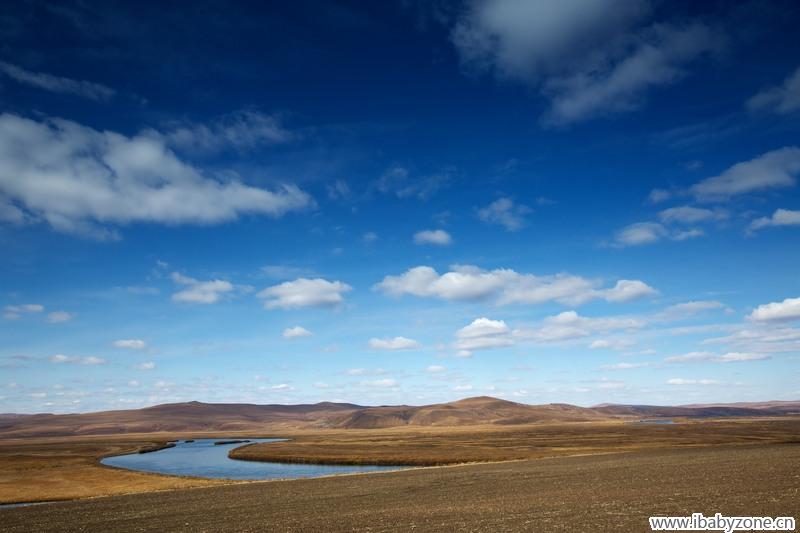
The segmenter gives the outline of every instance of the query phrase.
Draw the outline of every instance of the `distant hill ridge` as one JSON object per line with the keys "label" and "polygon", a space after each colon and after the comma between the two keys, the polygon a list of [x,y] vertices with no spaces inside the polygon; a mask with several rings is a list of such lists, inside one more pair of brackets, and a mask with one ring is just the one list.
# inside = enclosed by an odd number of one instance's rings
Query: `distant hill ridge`
{"label": "distant hill ridge", "polygon": [[348,403],[323,402],[315,404],[284,405],[280,404],[219,404],[196,402],[172,403],[137,409],[75,414],[36,414],[30,415],[0,414],[0,438],[166,432],[210,432],[219,433],[241,431],[267,432],[283,429],[371,429],[410,426],[423,427],[427,426],[444,427],[482,425],[513,425],[552,422],[572,422],[651,418],[707,418],[800,415],[800,401],[776,401],[747,403],[668,406],[602,404],[587,408],[566,404],[529,405],[486,396],[481,396],[445,403],[420,406],[364,406]]}

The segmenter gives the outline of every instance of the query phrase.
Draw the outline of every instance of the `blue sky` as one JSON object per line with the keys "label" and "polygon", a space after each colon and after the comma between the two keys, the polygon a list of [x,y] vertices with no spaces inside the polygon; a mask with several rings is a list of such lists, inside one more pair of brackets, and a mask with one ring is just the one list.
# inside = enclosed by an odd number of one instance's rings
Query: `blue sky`
{"label": "blue sky", "polygon": [[678,404],[800,398],[800,61],[796,53],[800,9],[795,2],[663,2],[474,0],[466,2],[301,2],[268,6],[208,1],[183,10],[160,3],[29,2],[4,10],[0,30],[0,412],[66,412],[135,407],[175,401],[282,403],[349,401],[363,404],[430,403],[486,394],[523,402]]}

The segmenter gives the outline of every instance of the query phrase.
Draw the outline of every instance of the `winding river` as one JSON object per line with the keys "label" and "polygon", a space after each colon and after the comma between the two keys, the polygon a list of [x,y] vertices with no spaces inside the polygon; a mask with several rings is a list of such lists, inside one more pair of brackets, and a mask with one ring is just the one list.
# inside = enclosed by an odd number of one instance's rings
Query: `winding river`
{"label": "winding river", "polygon": [[362,466],[340,465],[295,464],[271,462],[260,462],[236,460],[228,457],[228,452],[235,448],[257,442],[278,442],[284,439],[251,439],[246,443],[214,444],[222,439],[199,439],[190,442],[180,441],[173,447],[147,453],[137,453],[107,457],[101,460],[104,465],[132,470],[171,475],[246,480],[316,477],[335,474],[395,470],[404,468],[400,466]]}

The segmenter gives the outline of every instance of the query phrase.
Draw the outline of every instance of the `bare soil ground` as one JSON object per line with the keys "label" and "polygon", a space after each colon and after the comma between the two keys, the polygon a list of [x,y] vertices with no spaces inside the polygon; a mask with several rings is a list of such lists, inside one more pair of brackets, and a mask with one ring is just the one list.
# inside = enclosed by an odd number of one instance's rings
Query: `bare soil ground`
{"label": "bare soil ground", "polygon": [[501,532],[510,531],[649,531],[648,515],[687,515],[699,511],[708,516],[718,512],[728,515],[800,516],[800,444],[753,444],[749,445],[631,451],[627,453],[428,468],[291,481],[262,482],[103,498],[0,510],[0,532],[47,531],[238,531],[310,532],[315,531],[443,531]]}

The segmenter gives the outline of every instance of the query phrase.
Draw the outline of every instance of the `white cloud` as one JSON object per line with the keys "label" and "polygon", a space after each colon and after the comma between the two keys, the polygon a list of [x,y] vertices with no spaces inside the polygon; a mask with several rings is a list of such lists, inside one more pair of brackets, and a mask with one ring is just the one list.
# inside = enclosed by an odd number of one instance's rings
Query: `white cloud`
{"label": "white cloud", "polygon": [[566,341],[580,338],[584,338],[597,333],[605,333],[617,330],[633,330],[642,328],[648,323],[645,319],[629,317],[584,317],[573,311],[566,311],[556,315],[545,318],[539,327],[525,330],[518,333],[519,338],[529,339],[537,343],[549,343]]}
{"label": "white cloud", "polygon": [[657,242],[663,239],[668,239],[676,241],[682,241],[703,236],[705,233],[701,229],[695,228],[677,230],[668,228],[659,223],[653,222],[639,222],[624,227],[615,234],[612,246],[620,248],[634,246],[638,246],[650,244]]}
{"label": "white cloud", "polygon": [[16,320],[22,317],[23,314],[27,314],[40,313],[44,311],[44,306],[39,304],[25,304],[21,305],[5,305],[3,317],[8,320]]}
{"label": "white cloud", "polygon": [[282,126],[276,117],[251,110],[241,110],[218,117],[208,123],[191,123],[177,124],[163,135],[156,132],[148,132],[154,135],[162,135],[166,142],[170,145],[183,150],[212,153],[229,147],[241,151],[250,150],[262,145],[277,144],[286,142],[294,138],[293,134]]}
{"label": "white cloud", "polygon": [[313,333],[305,328],[299,326],[295,326],[290,328],[286,328],[283,332],[282,336],[286,339],[292,339],[296,338],[309,337],[313,335]]}
{"label": "white cloud", "polygon": [[708,379],[694,379],[676,378],[672,378],[667,380],[667,384],[672,385],[715,385],[720,383],[716,380]]}
{"label": "white cloud", "polygon": [[4,112],[0,117],[0,201],[12,201],[32,220],[44,220],[58,231],[78,233],[99,238],[116,238],[116,232],[104,226],[144,222],[171,224],[211,224],[230,221],[247,214],[276,217],[314,205],[311,197],[293,185],[281,185],[273,191],[246,185],[237,179],[218,180],[204,175],[201,171],[178,159],[157,136],[143,134],[130,137],[109,131],[98,131],[64,119],[52,118],[40,122]]}
{"label": "white cloud", "polygon": [[370,381],[365,381],[361,382],[361,385],[369,387],[380,388],[394,388],[398,387],[398,383],[395,379],[382,379]]}
{"label": "white cloud", "polygon": [[651,222],[635,223],[625,227],[616,234],[614,240],[618,246],[637,246],[657,242],[667,235],[667,230],[663,225]]}
{"label": "white cloud", "polygon": [[352,376],[372,376],[383,375],[387,373],[385,369],[379,368],[375,369],[357,368],[353,368],[346,371],[346,374]]}
{"label": "white cloud", "polygon": [[138,339],[119,339],[112,343],[114,347],[123,349],[140,350],[147,348],[147,344],[144,340]]}
{"label": "white cloud", "polygon": [[603,297],[606,301],[614,303],[621,302],[626,302],[646,297],[658,295],[658,291],[641,281],[637,280],[618,280],[614,287],[603,291]]}
{"label": "white cloud", "polygon": [[699,362],[713,360],[717,356],[714,352],[700,351],[695,351],[679,355],[676,355],[665,358],[665,362],[672,363],[695,362]]}
{"label": "white cloud", "polygon": [[514,343],[513,334],[511,330],[503,320],[493,320],[483,317],[481,317],[456,332],[456,340],[455,347],[459,350],[472,352],[473,350],[497,348],[509,346]]}
{"label": "white cloud", "polygon": [[397,296],[408,294],[420,297],[432,297],[455,301],[462,300],[494,299],[498,305],[519,304],[537,304],[553,301],[569,305],[578,305],[596,299],[603,299],[610,302],[624,302],[657,294],[655,289],[638,280],[619,280],[613,288],[601,289],[598,282],[565,273],[545,276],[518,273],[509,269],[483,270],[474,266],[457,265],[449,272],[439,275],[433,268],[426,266],[415,267],[398,276],[387,276],[373,288],[390,295]]}
{"label": "white cloud", "polygon": [[413,239],[416,244],[422,245],[427,244],[441,246],[447,246],[453,243],[451,235],[447,232],[438,228],[437,230],[425,230],[415,233]]}
{"label": "white cloud", "polygon": [[603,349],[622,350],[630,347],[635,344],[632,340],[626,339],[614,339],[604,338],[602,339],[596,339],[589,344],[589,349]]}
{"label": "white cloud", "polygon": [[399,336],[398,337],[382,339],[376,338],[370,339],[368,344],[371,349],[380,350],[404,350],[417,349],[421,348],[421,344],[415,340]]}
{"label": "white cloud", "polygon": [[800,172],[800,147],[785,147],[762,154],[751,160],[738,163],[716,176],[708,178],[697,183],[690,188],[690,192],[699,200],[706,201],[721,201],[737,195],[778,188],[793,187],[796,182],[795,176]]}
{"label": "white cloud", "polygon": [[377,241],[379,237],[378,237],[377,233],[370,231],[365,233],[364,233],[362,237],[362,241],[366,244],[371,244]]}
{"label": "white cloud", "polygon": [[749,230],[750,232],[768,227],[791,226],[800,226],[800,210],[777,209],[770,217],[763,217],[753,220],[749,226]]}
{"label": "white cloud", "polygon": [[674,223],[685,224],[691,224],[716,220],[723,220],[728,217],[727,212],[722,210],[714,210],[689,206],[677,206],[660,211],[658,215],[660,220],[666,224]]}
{"label": "white cloud", "polygon": [[156,366],[154,362],[145,362],[134,365],[135,370],[147,371],[155,369],[155,365]]}
{"label": "white cloud", "polygon": [[709,300],[698,300],[671,305],[663,310],[660,314],[660,318],[668,320],[680,319],[693,316],[699,313],[706,311],[720,309],[727,309],[725,305],[719,301]]}
{"label": "white cloud", "polygon": [[726,363],[731,362],[735,362],[758,361],[771,359],[771,356],[764,354],[749,353],[733,352],[729,352],[718,357],[715,361]]}
{"label": "white cloud", "polygon": [[775,322],[800,320],[800,297],[796,298],[789,298],[785,299],[781,302],[776,302],[760,305],[749,315],[748,319],[758,322]]}
{"label": "white cloud", "polygon": [[650,17],[650,3],[642,0],[615,2],[611,0],[546,0],[534,2],[523,0],[477,0],[470,3],[457,20],[451,36],[465,68],[476,73],[492,72],[498,78],[516,80],[540,89],[552,104],[546,118],[550,123],[565,124],[595,116],[627,111],[638,108],[647,89],[673,83],[685,76],[687,64],[717,48],[717,38],[708,27],[697,23],[678,26],[661,23],[643,27]]}
{"label": "white cloud", "polygon": [[234,291],[234,285],[227,281],[221,280],[217,280],[201,281],[181,274],[177,272],[173,272],[171,276],[173,281],[177,284],[187,287],[172,295],[172,300],[176,302],[199,304],[209,304],[218,302],[224,294]]}
{"label": "white cloud", "polygon": [[385,194],[394,194],[397,198],[404,199],[414,197],[424,201],[428,200],[442,189],[448,186],[451,179],[452,169],[446,169],[440,172],[416,178],[412,178],[408,169],[398,165],[393,165],[374,183],[377,190]]}
{"label": "white cloud", "polygon": [[268,309],[292,309],[310,307],[337,307],[343,302],[343,293],[351,291],[353,287],[340,281],[330,281],[320,278],[311,279],[299,278],[293,281],[289,281],[266,288],[256,295],[265,300],[264,307]]}
{"label": "white cloud", "polygon": [[5,62],[0,62],[0,71],[16,81],[23,84],[52,92],[70,94],[98,101],[105,101],[114,96],[115,90],[100,84],[51,75],[46,73],[29,71],[18,66]]}
{"label": "white cloud", "polygon": [[501,198],[491,203],[478,211],[478,216],[483,222],[500,225],[509,231],[517,231],[523,228],[526,224],[526,216],[533,211],[527,206],[516,204],[509,198]]}
{"label": "white cloud", "polygon": [[697,351],[680,355],[672,356],[665,358],[665,362],[670,363],[684,363],[709,362],[725,363],[769,360],[772,357],[766,354],[735,352],[729,352],[721,355],[711,352],[701,351]]}
{"label": "white cloud", "polygon": [[295,390],[294,387],[290,386],[291,385],[284,383],[280,383],[282,384],[277,384],[270,387],[271,390],[276,391],[291,391]]}
{"label": "white cloud", "polygon": [[608,65],[594,69],[588,68],[562,77],[550,79],[544,86],[544,91],[551,101],[551,107],[544,121],[554,125],[564,125],[594,117],[632,111],[640,107],[647,89],[672,84],[686,76],[686,64],[717,49],[717,41],[711,30],[703,24],[696,23],[682,27],[663,24],[653,26],[630,40],[628,51]]}
{"label": "white cloud", "polygon": [[74,318],[74,314],[64,311],[55,311],[48,313],[47,318],[48,322],[53,323],[62,323],[70,321]]}
{"label": "white cloud", "polygon": [[85,357],[69,356],[62,354],[57,354],[50,357],[50,362],[61,364],[65,363],[68,364],[91,365],[89,366],[100,365],[107,363],[104,359],[98,357],[92,356]]}
{"label": "white cloud", "polygon": [[705,339],[702,343],[706,345],[723,344],[736,351],[751,353],[767,353],[800,352],[800,329],[787,327],[773,327],[768,321],[751,328],[747,327],[734,331],[729,335],[721,337]]}
{"label": "white cloud", "polygon": [[446,367],[442,365],[431,365],[426,368],[427,373],[440,373],[445,371]]}
{"label": "white cloud", "polygon": [[651,366],[653,366],[649,363],[629,363],[623,362],[621,363],[604,365],[600,368],[603,370],[623,370],[641,368]]}
{"label": "white cloud", "polygon": [[800,67],[779,86],[768,88],[761,91],[752,97],[747,102],[747,108],[751,111],[762,111],[780,114],[787,114],[800,111]]}

